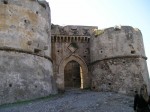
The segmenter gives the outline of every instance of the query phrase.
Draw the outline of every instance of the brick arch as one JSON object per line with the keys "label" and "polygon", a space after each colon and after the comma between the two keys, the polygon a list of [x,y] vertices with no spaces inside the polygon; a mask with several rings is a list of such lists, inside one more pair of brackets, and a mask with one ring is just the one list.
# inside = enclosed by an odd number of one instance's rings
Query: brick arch
{"label": "brick arch", "polygon": [[87,88],[91,87],[90,86],[90,77],[89,76],[87,64],[85,62],[80,56],[76,55],[72,55],[69,57],[67,57],[62,60],[59,66],[59,74],[56,76],[58,76],[56,80],[57,86],[59,90],[64,90],[65,89],[64,84],[64,72],[65,66],[66,66],[68,62],[73,61],[74,61],[78,62],[82,69],[81,80],[82,83],[81,86],[82,89]]}

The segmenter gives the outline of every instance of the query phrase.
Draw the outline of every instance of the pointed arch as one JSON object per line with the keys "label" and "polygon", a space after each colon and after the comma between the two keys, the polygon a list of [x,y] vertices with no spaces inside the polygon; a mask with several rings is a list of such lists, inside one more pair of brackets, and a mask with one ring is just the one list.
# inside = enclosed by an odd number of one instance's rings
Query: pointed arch
{"label": "pointed arch", "polygon": [[60,64],[59,67],[59,74],[57,75],[57,79],[56,80],[57,86],[59,90],[64,90],[65,89],[64,84],[64,72],[65,66],[66,66],[68,62],[73,61],[74,61],[78,62],[81,68],[82,68],[81,79],[81,84],[82,82],[81,87],[82,89],[87,88],[91,87],[90,86],[90,79],[87,65],[83,59],[79,56],[74,54],[75,55],[72,55],[63,59]]}

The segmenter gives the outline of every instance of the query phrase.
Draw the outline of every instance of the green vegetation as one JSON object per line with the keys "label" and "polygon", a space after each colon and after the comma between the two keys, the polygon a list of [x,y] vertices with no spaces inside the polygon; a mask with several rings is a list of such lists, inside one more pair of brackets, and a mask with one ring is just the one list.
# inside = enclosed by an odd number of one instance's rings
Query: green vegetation
{"label": "green vegetation", "polygon": [[26,104],[33,103],[39,101],[45,100],[49,100],[53,98],[62,96],[62,94],[58,94],[54,95],[50,95],[45,97],[43,97],[31,100],[19,101],[18,101],[14,103],[12,103],[0,105],[0,109],[3,108],[11,107],[18,106]]}
{"label": "green vegetation", "polygon": [[95,38],[96,37],[104,33],[104,30],[96,29],[94,31]]}

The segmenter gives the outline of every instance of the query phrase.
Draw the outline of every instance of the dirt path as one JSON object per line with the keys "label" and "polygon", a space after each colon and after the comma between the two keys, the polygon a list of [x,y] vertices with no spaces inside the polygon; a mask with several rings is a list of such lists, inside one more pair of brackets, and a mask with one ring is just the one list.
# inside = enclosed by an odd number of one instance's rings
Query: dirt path
{"label": "dirt path", "polygon": [[74,90],[70,91],[71,90],[67,91],[62,95],[59,95],[54,97],[40,100],[32,101],[24,103],[18,104],[8,105],[4,106],[0,106],[0,112],[133,112],[133,97],[131,97],[119,94],[108,92],[94,92],[87,90]]}

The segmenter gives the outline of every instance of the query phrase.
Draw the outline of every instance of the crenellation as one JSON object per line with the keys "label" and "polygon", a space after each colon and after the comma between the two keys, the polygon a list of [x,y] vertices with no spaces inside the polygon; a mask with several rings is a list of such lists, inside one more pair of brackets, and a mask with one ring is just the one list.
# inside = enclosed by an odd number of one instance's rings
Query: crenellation
{"label": "crenellation", "polygon": [[93,28],[94,29],[98,28],[94,26],[74,26],[70,25],[61,27],[63,26],[61,26],[52,24],[51,27],[52,25],[52,35],[56,34],[59,35],[65,35],[74,36],[72,35],[77,36],[91,36],[93,32]]}

